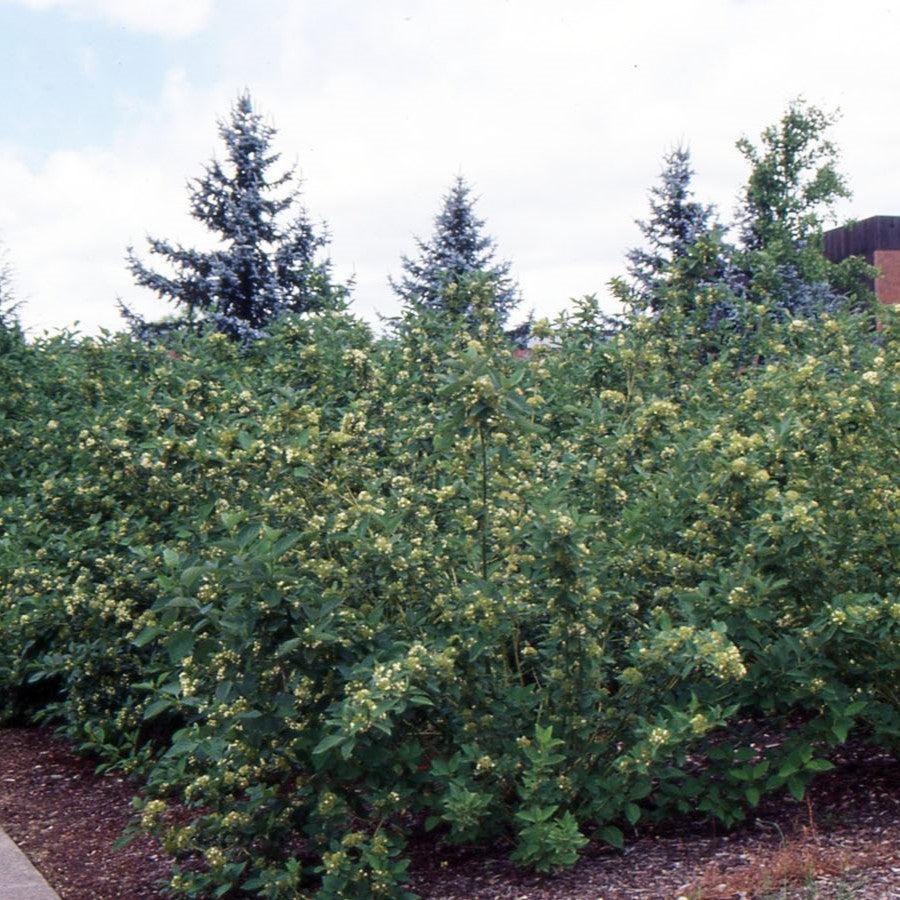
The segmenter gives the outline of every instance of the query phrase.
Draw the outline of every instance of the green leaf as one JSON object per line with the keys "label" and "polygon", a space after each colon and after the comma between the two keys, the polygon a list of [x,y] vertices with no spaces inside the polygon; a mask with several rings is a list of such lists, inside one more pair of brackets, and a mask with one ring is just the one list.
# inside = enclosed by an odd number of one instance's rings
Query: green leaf
{"label": "green leaf", "polygon": [[192,566],[185,569],[182,573],[180,579],[181,586],[189,593],[194,591],[205,573],[205,567],[201,566]]}
{"label": "green leaf", "polygon": [[645,799],[651,793],[653,786],[651,779],[647,778],[644,778],[637,781],[629,793],[629,797],[632,801]]}
{"label": "green leaf", "polygon": [[634,826],[641,816],[641,811],[639,806],[634,803],[629,803],[625,805],[624,814],[630,825]]}
{"label": "green leaf", "polygon": [[319,755],[339,746],[347,741],[347,736],[343,734],[333,734],[327,736],[320,741],[313,751],[313,755]]}
{"label": "green leaf", "polygon": [[816,772],[822,772],[829,771],[835,768],[834,764],[827,760],[823,759],[811,759],[806,764],[806,769]]}
{"label": "green leaf", "polygon": [[521,811],[516,814],[516,818],[529,823],[538,824],[548,821],[554,814],[558,808],[558,805],[550,805],[548,806],[533,806]]}
{"label": "green leaf", "polygon": [[618,849],[624,848],[624,834],[620,829],[614,826],[606,826],[598,830],[598,835],[601,839],[610,844]]}
{"label": "green leaf", "polygon": [[437,777],[449,777],[451,774],[451,768],[447,761],[439,758],[437,758],[432,761],[431,768],[431,774]]}
{"label": "green leaf", "polygon": [[142,647],[148,644],[158,636],[162,630],[161,626],[156,625],[152,626],[149,626],[143,629],[132,642],[136,647]]}
{"label": "green leaf", "polygon": [[278,647],[275,653],[275,657],[278,658],[288,655],[298,648],[304,641],[300,638],[293,638],[285,641]]}
{"label": "green leaf", "polygon": [[270,608],[276,608],[285,599],[283,592],[272,588],[266,588],[261,593],[262,597]]}
{"label": "green leaf", "polygon": [[832,723],[831,730],[840,743],[846,742],[850,729],[854,724],[852,720],[848,719],[841,719]]}
{"label": "green leaf", "polygon": [[754,786],[748,786],[745,790],[745,795],[750,805],[754,807],[758,804],[761,796],[761,792],[759,788]]}
{"label": "green leaf", "polygon": [[801,779],[794,777],[790,777],[787,781],[787,785],[790,792],[796,800],[800,801],[804,798],[805,792],[805,784]]}
{"label": "green leaf", "polygon": [[180,562],[180,555],[174,549],[168,548],[164,548],[162,554],[165,565],[171,568],[174,568],[178,566]]}
{"label": "green leaf", "polygon": [[282,556],[300,540],[301,536],[298,532],[292,532],[283,536],[276,541],[272,548],[272,553],[274,557],[278,558]]}
{"label": "green leaf", "polygon": [[244,549],[257,537],[261,526],[257,523],[250,523],[242,528],[237,537],[236,542],[239,548]]}
{"label": "green leaf", "polygon": [[148,720],[153,718],[173,706],[172,700],[168,698],[161,698],[148,705],[142,716],[143,720]]}
{"label": "green leaf", "polygon": [[137,830],[125,831],[112,844],[113,849],[123,849],[126,847],[139,837],[141,836],[141,832]]}
{"label": "green leaf", "polygon": [[165,644],[170,660],[173,665],[180,663],[183,659],[191,654],[194,646],[194,635],[190,630],[184,629],[173,634],[166,640]]}

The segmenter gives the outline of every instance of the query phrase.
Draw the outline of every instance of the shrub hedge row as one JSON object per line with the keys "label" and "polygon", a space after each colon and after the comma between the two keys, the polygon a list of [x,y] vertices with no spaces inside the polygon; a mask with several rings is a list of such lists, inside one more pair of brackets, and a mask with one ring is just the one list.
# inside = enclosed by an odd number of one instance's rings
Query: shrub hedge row
{"label": "shrub hedge row", "polygon": [[[182,862],[170,887],[188,896],[344,897],[403,896],[404,840],[423,829],[446,842],[506,841],[516,862],[544,871],[572,864],[590,838],[620,846],[643,823],[689,813],[738,823],[766,792],[788,790],[797,797],[852,730],[893,749],[900,743],[897,568],[897,348],[891,316],[874,329],[869,315],[778,322],[763,306],[746,307],[740,331],[715,336],[700,328],[704,297],[690,317],[636,318],[610,339],[592,301],[538,330],[539,344],[522,360],[487,321],[473,331],[416,318],[383,339],[343,312],[286,320],[267,338],[243,350],[219,335],[148,348],[124,336],[19,341],[0,356],[0,717],[45,719],[112,767],[146,781],[138,817]],[[189,819],[170,810],[176,802],[194,810]]]}

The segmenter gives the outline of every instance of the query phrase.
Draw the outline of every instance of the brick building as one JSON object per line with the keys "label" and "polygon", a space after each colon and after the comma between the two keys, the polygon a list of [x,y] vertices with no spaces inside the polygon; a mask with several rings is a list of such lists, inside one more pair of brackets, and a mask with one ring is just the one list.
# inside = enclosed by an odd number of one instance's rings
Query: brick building
{"label": "brick building", "polygon": [[874,280],[873,288],[880,302],[886,304],[900,304],[900,216],[873,216],[851,225],[843,226],[824,233],[824,249],[826,257],[835,262],[839,262],[849,256],[857,255],[865,258],[868,263],[878,268],[882,274]]}

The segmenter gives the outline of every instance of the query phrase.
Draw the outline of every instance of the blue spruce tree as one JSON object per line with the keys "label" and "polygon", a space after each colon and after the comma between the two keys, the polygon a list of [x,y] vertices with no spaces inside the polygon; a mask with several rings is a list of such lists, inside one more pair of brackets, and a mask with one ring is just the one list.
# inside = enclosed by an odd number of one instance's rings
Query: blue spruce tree
{"label": "blue spruce tree", "polygon": [[475,215],[471,189],[459,175],[445,197],[441,211],[434,220],[434,232],[429,242],[416,239],[419,254],[416,258],[402,256],[403,276],[398,280],[390,278],[391,287],[411,311],[445,312],[470,320],[474,314],[467,290],[456,291],[454,286],[463,285],[473,277],[490,281],[493,297],[493,311],[499,325],[504,324],[519,301],[518,286],[509,276],[510,263],[495,261],[495,241],[482,231],[485,222]]}
{"label": "blue spruce tree", "polygon": [[647,243],[647,247],[631,249],[627,255],[629,274],[633,280],[632,288],[623,290],[620,283],[618,291],[638,307],[658,312],[663,305],[677,266],[680,276],[698,284],[720,279],[725,266],[725,248],[722,244],[723,229],[714,221],[714,207],[694,201],[691,185],[693,175],[688,148],[678,146],[664,157],[664,165],[659,184],[650,189],[650,219],[636,222]]}
{"label": "blue spruce tree", "polygon": [[182,318],[174,322],[148,325],[122,305],[122,312],[139,334],[160,333],[179,327],[207,323],[243,341],[260,336],[267,325],[283,313],[313,312],[345,305],[348,288],[332,283],[329,259],[319,259],[319,251],[328,244],[327,236],[313,226],[304,207],[299,203],[293,168],[276,175],[270,172],[280,156],[269,149],[276,131],[255,111],[250,97],[246,92],[235,101],[229,120],[219,123],[219,133],[227,150],[224,164],[215,159],[206,165],[204,174],[190,182],[191,215],[215,233],[221,245],[213,251],[196,250],[155,238],[148,238],[150,252],[166,260],[174,274],[165,274],[149,268],[128,247],[127,263],[137,283],[150,289],[163,299],[174,301],[182,311]]}

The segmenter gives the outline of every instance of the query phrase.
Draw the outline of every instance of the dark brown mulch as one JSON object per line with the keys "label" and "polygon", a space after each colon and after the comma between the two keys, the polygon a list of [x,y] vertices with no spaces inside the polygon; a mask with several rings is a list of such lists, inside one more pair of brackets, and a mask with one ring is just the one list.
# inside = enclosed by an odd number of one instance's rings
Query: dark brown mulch
{"label": "dark brown mulch", "polygon": [[[633,900],[686,897],[719,900],[747,897],[889,900],[900,897],[900,762],[885,754],[855,746],[836,759],[840,766],[814,783],[809,806],[789,798],[769,798],[760,805],[751,823],[729,835],[716,834],[704,823],[685,823],[682,829],[634,835],[623,853],[595,845],[573,869],[550,877],[519,872],[498,852],[489,848],[461,849],[415,841],[412,848],[411,889],[430,900],[469,900],[495,898],[522,900]],[[120,851],[111,847],[131,817],[130,799],[138,786],[118,776],[93,774],[95,763],[79,757],[44,729],[0,729],[0,823],[26,852],[64,900],[148,900],[161,897],[159,882],[166,877],[171,862],[154,841],[141,837]]]}
{"label": "dark brown mulch", "polygon": [[0,730],[0,823],[64,900],[150,900],[160,897],[159,881],[167,878],[171,863],[156,841],[142,836],[121,850],[112,848],[132,816],[131,801],[138,787],[134,782],[113,774],[98,776],[93,773],[98,763],[75,755],[68,746],[43,729],[8,728]]}

